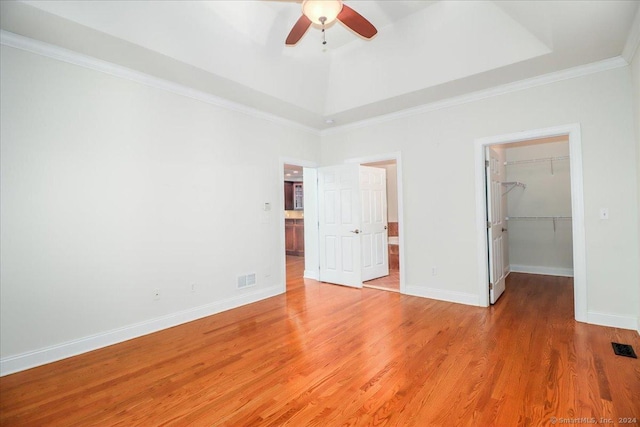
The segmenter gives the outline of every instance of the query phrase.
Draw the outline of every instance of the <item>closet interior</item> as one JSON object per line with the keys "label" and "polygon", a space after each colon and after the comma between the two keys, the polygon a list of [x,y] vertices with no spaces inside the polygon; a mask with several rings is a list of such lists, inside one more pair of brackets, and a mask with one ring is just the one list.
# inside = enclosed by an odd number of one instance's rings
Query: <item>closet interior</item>
{"label": "closet interior", "polygon": [[509,272],[517,272],[566,276],[573,276],[573,266],[570,164],[569,144],[567,136],[503,145],[504,152],[505,180],[502,184],[502,195],[505,199],[507,234],[504,266],[509,266]]}

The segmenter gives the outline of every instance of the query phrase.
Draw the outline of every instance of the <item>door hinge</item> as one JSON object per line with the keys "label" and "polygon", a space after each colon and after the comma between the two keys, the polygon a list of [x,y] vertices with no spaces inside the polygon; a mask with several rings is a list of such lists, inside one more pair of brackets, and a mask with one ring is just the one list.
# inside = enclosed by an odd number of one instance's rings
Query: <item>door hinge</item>
{"label": "door hinge", "polygon": [[485,160],[485,167],[489,167],[490,163],[489,160]]}
{"label": "door hinge", "polygon": [[487,221],[487,229],[489,229],[493,226],[492,225],[491,221]]}
{"label": "door hinge", "polygon": [[493,287],[493,283],[490,282],[489,285],[489,289],[492,290],[493,290],[494,286]]}

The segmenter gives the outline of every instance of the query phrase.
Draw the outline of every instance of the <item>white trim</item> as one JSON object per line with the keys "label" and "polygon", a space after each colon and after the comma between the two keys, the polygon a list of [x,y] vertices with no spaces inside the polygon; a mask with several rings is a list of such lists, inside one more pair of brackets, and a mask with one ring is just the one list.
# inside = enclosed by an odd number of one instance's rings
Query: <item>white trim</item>
{"label": "white trim", "polygon": [[402,156],[400,151],[395,152],[386,153],[362,157],[346,159],[344,163],[355,163],[360,164],[391,160],[396,160],[397,190],[398,208],[399,260],[399,285],[400,293],[404,294],[407,293],[405,279],[405,249],[404,245],[405,237],[404,221],[403,182]]}
{"label": "white trim", "polygon": [[510,83],[446,99],[391,113],[370,118],[320,131],[321,136],[331,135],[403,118],[460,105],[488,98],[506,94],[561,81],[571,79],[609,70],[623,67],[628,65],[627,61],[621,57],[616,57],[539,76]]}
{"label": "white trim", "polygon": [[460,292],[446,290],[413,285],[408,285],[404,293],[408,295],[455,303],[475,306],[479,306],[478,295]]}
{"label": "white trim", "polygon": [[624,329],[635,330],[638,322],[638,318],[631,316],[623,316],[609,313],[595,312],[589,311],[587,317],[587,323],[611,327]]}
{"label": "white trim", "polygon": [[380,290],[399,293],[399,290],[387,287],[378,286],[374,285],[368,285],[363,283],[363,288],[366,288]]}
{"label": "white trim", "polygon": [[574,304],[575,320],[587,323],[587,293],[586,254],[582,160],[580,124],[574,124],[559,126],[481,138],[474,140],[475,153],[476,221],[479,305],[485,307],[489,306],[488,275],[488,262],[487,258],[488,248],[486,228],[486,203],[485,168],[485,146],[505,144],[535,139],[565,135],[569,135],[572,215],[573,263],[574,279]]}
{"label": "white trim", "polygon": [[204,102],[208,104],[244,114],[256,118],[283,125],[316,135],[320,134],[319,130],[301,124],[275,115],[198,90],[119,65],[36,40],[15,34],[4,30],[0,30],[0,44],[14,48],[19,49],[64,62],[101,72],[158,89]]}
{"label": "white trim", "polygon": [[304,278],[312,279],[318,281],[319,281],[319,275],[317,271],[313,270],[306,270],[305,268],[304,273]]}
{"label": "white trim", "polygon": [[[633,56],[632,46],[635,42],[634,52],[640,39],[639,30],[632,28],[622,57],[616,57],[498,86],[398,111],[327,129],[321,130],[269,113],[201,91],[106,61],[0,29],[0,44],[108,74],[204,102],[213,105],[300,130],[316,135],[324,136],[343,132],[397,119],[455,106],[508,93],[617,68],[627,66]],[[639,19],[637,13],[635,22]]]}
{"label": "white trim", "polygon": [[640,46],[640,7],[637,10],[621,56],[626,60],[629,65],[632,62],[634,57],[638,50],[638,46]]}
{"label": "white trim", "polygon": [[573,277],[573,268],[564,268],[541,266],[517,265],[512,264],[510,267],[511,268],[511,272],[518,273],[536,274],[567,277]]}
{"label": "white trim", "polygon": [[77,355],[122,342],[202,318],[281,294],[282,286],[274,286],[229,298],[209,304],[170,314],[157,318],[101,333],[9,357],[0,359],[0,376],[3,376]]}

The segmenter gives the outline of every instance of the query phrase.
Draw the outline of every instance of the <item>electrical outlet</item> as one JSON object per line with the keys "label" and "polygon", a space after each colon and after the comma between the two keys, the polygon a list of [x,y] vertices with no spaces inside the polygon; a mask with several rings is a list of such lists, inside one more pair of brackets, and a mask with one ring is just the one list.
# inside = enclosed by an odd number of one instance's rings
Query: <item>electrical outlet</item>
{"label": "electrical outlet", "polygon": [[160,289],[156,288],[153,292],[153,299],[155,300],[159,300],[160,298]]}
{"label": "electrical outlet", "polygon": [[437,269],[434,265],[431,270],[431,272],[432,276],[436,276],[437,274]]}
{"label": "electrical outlet", "polygon": [[191,283],[191,292],[194,293],[196,292],[196,283]]}

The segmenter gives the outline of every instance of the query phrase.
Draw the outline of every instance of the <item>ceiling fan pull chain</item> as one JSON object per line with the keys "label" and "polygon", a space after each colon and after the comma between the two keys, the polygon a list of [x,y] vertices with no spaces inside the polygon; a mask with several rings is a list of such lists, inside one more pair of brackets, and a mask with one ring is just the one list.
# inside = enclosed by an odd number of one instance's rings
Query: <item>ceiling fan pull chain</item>
{"label": "ceiling fan pull chain", "polygon": [[325,45],[326,45],[327,41],[326,43],[325,27],[325,23],[327,19],[327,18],[323,16],[319,18],[319,19],[322,24],[322,44]]}

